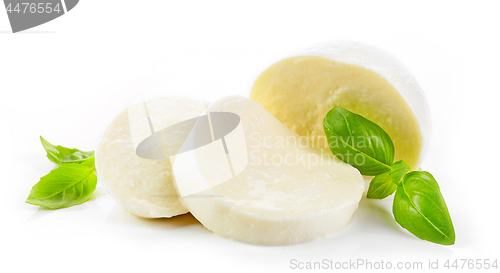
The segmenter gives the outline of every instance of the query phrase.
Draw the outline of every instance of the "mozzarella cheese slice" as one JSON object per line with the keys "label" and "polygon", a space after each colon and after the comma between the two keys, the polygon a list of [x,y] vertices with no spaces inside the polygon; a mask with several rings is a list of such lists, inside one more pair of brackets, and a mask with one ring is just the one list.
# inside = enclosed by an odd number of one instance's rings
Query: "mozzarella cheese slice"
{"label": "mozzarella cheese slice", "polygon": [[[230,97],[219,100],[207,109],[207,113],[233,113],[239,116],[239,125],[219,144],[215,141],[208,146],[191,151],[191,155],[180,154],[173,160],[176,188],[181,189],[186,188],[186,183],[205,183],[205,187],[200,191],[183,194],[181,200],[185,207],[208,229],[219,235],[248,243],[268,245],[280,245],[300,243],[331,235],[347,225],[356,209],[364,191],[363,178],[357,170],[335,158],[332,154],[318,148],[281,123],[257,103],[249,99],[241,97]],[[182,166],[178,169],[185,170],[188,165],[192,166],[191,175],[181,171],[175,172],[178,163]],[[215,175],[228,172],[228,168],[232,170],[228,175]],[[241,159],[246,167],[242,168]],[[225,153],[227,157],[219,155]]]}
{"label": "mozzarella cheese slice", "polygon": [[430,115],[424,93],[411,73],[394,57],[375,47],[354,42],[334,42],[316,46],[295,54],[272,65],[259,75],[253,85],[250,97],[262,106],[288,127],[325,150],[330,152],[323,127],[323,118],[335,106],[341,106],[362,116],[378,124],[389,134],[395,145],[395,162],[403,158],[414,170],[418,169],[426,148],[430,132]]}
{"label": "mozzarella cheese slice", "polygon": [[[188,212],[179,200],[176,190],[173,183],[174,178],[170,160],[166,156],[162,159],[151,159],[139,157],[136,152],[137,147],[148,137],[163,129],[190,119],[197,118],[205,109],[204,103],[190,99],[173,97],[175,98],[157,98],[146,102],[133,105],[117,116],[107,129],[96,151],[96,167],[100,180],[104,185],[107,191],[129,212],[137,216],[152,218],[170,217]],[[177,126],[175,132],[169,132],[173,135],[168,138],[169,148],[175,149],[182,145],[192,126]]]}

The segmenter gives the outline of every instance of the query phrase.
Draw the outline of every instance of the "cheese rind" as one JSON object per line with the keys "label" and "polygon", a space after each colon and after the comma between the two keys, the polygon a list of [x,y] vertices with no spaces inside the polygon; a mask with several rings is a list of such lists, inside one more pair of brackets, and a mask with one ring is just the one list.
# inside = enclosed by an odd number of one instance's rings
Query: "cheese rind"
{"label": "cheese rind", "polygon": [[[104,185],[107,191],[130,213],[140,217],[155,218],[170,217],[189,212],[180,202],[173,182],[174,178],[170,159],[147,159],[137,156],[136,151],[137,146],[154,131],[159,131],[167,127],[192,118],[198,117],[205,109],[203,103],[188,98],[171,97],[173,98],[156,98],[146,102],[133,105],[117,116],[106,130],[101,141],[96,150],[96,167],[100,180]],[[168,138],[174,141],[168,145],[177,147],[183,144],[184,138],[189,132],[189,127],[175,131],[175,137]]]}
{"label": "cheese rind", "polygon": [[[306,242],[333,234],[347,225],[356,209],[364,191],[364,180],[356,169],[311,144],[281,123],[262,107],[252,100],[240,97],[229,97],[220,100],[211,105],[207,111],[220,112],[231,112],[239,115],[245,136],[248,159],[248,164],[244,170],[226,182],[194,195],[181,198],[182,202],[203,225],[218,235],[249,243],[268,245],[282,245]],[[182,183],[182,177],[176,176],[176,183]],[[235,152],[230,150],[229,155]]]}

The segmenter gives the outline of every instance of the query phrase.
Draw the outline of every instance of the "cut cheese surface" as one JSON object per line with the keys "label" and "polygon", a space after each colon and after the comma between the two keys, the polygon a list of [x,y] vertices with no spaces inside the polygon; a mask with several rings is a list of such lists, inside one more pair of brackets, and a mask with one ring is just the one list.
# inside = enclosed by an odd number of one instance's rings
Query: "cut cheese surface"
{"label": "cut cheese surface", "polygon": [[401,94],[383,77],[369,69],[316,56],[299,56],[282,60],[274,64],[266,70],[258,77],[253,86],[250,97],[271,113],[280,121],[300,135],[306,137],[311,141],[325,150],[329,151],[323,127],[323,120],[327,112],[335,106],[342,106],[374,122],[380,126],[389,134],[395,145],[395,161],[403,159],[414,169],[417,169],[422,149],[422,135],[418,121],[410,107]]}
{"label": "cut cheese surface", "polygon": [[[206,110],[210,112],[229,112],[239,115],[246,143],[246,150],[237,149],[228,144],[228,156],[235,159],[243,152],[248,159],[247,166],[225,182],[198,193],[181,198],[182,202],[199,221],[210,230],[219,235],[248,243],[270,245],[280,245],[300,243],[331,235],[346,226],[352,218],[364,191],[364,180],[356,169],[336,159],[333,155],[311,145],[306,139],[301,137],[281,123],[257,103],[249,99],[241,97],[228,97],[215,102]],[[176,175],[176,183],[187,183],[183,178]],[[206,160],[201,157],[196,160]]]}
{"label": "cut cheese surface", "polygon": [[[146,102],[133,105],[117,116],[107,129],[96,151],[96,167],[100,179],[109,193],[130,213],[142,217],[153,218],[170,217],[189,212],[180,202],[173,182],[174,178],[170,159],[147,159],[137,156],[136,151],[137,146],[154,131],[159,131],[167,127],[189,119],[198,117],[205,109],[201,102],[185,98],[172,97],[174,98],[157,98]],[[170,137],[170,147],[180,147],[191,128],[181,128],[175,133],[176,137]]]}

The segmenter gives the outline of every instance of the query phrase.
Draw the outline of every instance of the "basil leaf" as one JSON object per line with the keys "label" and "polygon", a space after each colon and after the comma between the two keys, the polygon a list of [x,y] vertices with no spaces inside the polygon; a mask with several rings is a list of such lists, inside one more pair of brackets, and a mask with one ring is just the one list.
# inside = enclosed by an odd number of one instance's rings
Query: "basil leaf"
{"label": "basil leaf", "polygon": [[454,244],[455,240],[455,234],[453,224],[446,205],[436,181],[430,173],[423,171],[414,171],[405,175],[401,183],[396,192],[393,205],[393,213],[397,222],[404,228],[419,238],[439,244],[448,245]]}
{"label": "basil leaf", "polygon": [[388,172],[381,174],[374,177],[370,183],[369,188],[367,194],[367,198],[376,199],[383,199],[389,196],[395,192],[397,188],[397,185],[393,183],[389,172]]}
{"label": "basil leaf", "polygon": [[323,121],[324,128],[330,148],[333,154],[341,160],[355,167],[364,175],[378,175],[391,170],[390,166],[393,163],[395,150],[394,145],[390,137],[381,127],[358,114],[353,113],[342,107],[336,106],[328,112]]}
{"label": "basil leaf", "polygon": [[[60,166],[41,178],[39,182],[33,186],[26,203],[41,206],[50,209],[59,209],[81,204],[87,201],[92,195],[95,190],[97,182],[97,178],[94,172],[93,158],[83,164],[67,164]],[[86,166],[87,162],[91,162],[92,166]]]}
{"label": "basil leaf", "polygon": [[46,150],[48,159],[57,165],[63,165],[69,163],[80,163],[84,161],[94,157],[94,151],[87,152],[76,149],[72,149],[64,147],[58,145],[58,146],[53,145],[46,140],[40,136],[40,139],[45,150]]}
{"label": "basil leaf", "polygon": [[390,176],[392,180],[392,181],[395,185],[399,185],[401,180],[410,169],[410,167],[404,160],[400,160],[398,161],[393,163],[393,165],[391,167],[391,171]]}

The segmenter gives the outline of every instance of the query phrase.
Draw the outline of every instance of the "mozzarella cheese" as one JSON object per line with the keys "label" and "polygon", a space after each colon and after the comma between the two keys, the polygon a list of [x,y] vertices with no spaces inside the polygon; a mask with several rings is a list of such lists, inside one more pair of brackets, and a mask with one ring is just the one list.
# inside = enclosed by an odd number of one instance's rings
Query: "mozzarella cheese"
{"label": "mozzarella cheese", "polygon": [[[301,137],[280,122],[257,103],[249,99],[241,97],[227,97],[216,102],[207,109],[208,113],[219,112],[229,112],[239,115],[245,149],[235,148],[227,143],[228,162],[232,161],[234,165],[238,163],[233,160],[242,154],[247,155],[246,168],[235,173],[231,179],[213,184],[205,178],[206,189],[180,198],[182,203],[205,227],[219,235],[248,243],[268,245],[280,245],[300,243],[331,235],[347,225],[356,209],[364,191],[364,180],[356,169],[342,162],[329,153],[311,145],[306,139]],[[216,160],[221,160],[221,165],[225,165],[224,158],[211,157],[209,153],[193,153],[193,172],[197,172],[203,181],[207,170],[200,170],[198,166],[217,165]],[[185,178],[182,173],[176,174],[176,184],[178,188],[184,187],[179,183],[191,183],[193,178]]]}
{"label": "mozzarella cheese", "polygon": [[389,134],[395,145],[395,160],[404,159],[413,169],[417,169],[422,159],[430,129],[430,121],[428,108],[424,94],[411,74],[393,57],[375,48],[357,43],[335,43],[316,47],[275,63],[259,75],[254,84],[250,96],[279,120],[300,135],[306,137],[320,147],[329,151],[323,127],[323,120],[327,112],[335,106],[341,106],[361,115],[379,125]]}
{"label": "mozzarella cheese", "polygon": [[[173,182],[174,178],[169,158],[159,159],[148,159],[139,157],[136,153],[137,146],[155,131],[159,131],[170,126],[189,119],[198,117],[205,109],[203,103],[191,99],[175,98],[157,98],[146,102],[133,105],[117,116],[107,129],[96,151],[96,167],[100,180],[104,185],[106,189],[128,212],[137,216],[152,218],[170,217],[189,212],[180,202]],[[170,147],[179,147],[183,142],[186,136],[190,131],[190,127],[184,127],[175,132],[175,137],[168,138]]]}

